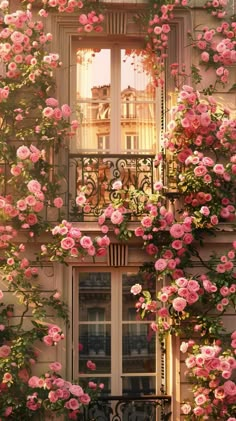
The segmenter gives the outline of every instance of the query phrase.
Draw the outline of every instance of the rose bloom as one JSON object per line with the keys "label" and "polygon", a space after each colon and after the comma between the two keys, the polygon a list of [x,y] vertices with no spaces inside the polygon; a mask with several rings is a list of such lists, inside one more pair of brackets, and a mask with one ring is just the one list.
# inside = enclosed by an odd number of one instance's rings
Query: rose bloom
{"label": "rose bloom", "polygon": [[28,147],[23,145],[18,148],[16,153],[18,158],[22,160],[23,160],[27,159],[30,155],[30,151]]}
{"label": "rose bloom", "polygon": [[198,394],[200,395],[196,396],[195,401],[197,405],[203,405],[206,401],[207,400],[205,395],[203,394]]}
{"label": "rose bloom", "polygon": [[62,113],[63,117],[69,117],[71,114],[71,110],[69,106],[70,105],[64,104],[63,104],[61,108]]}
{"label": "rose bloom", "polygon": [[155,332],[159,331],[158,330],[158,325],[154,322],[153,321],[150,325],[150,328]]}
{"label": "rose bloom", "polygon": [[195,356],[191,355],[193,356],[191,356],[187,358],[186,357],[185,363],[188,369],[189,368],[194,368],[192,367],[196,366],[196,360]]}
{"label": "rose bloom", "polygon": [[91,399],[89,395],[86,393],[81,396],[80,397],[80,402],[85,405],[88,405]]}
{"label": "rose bloom", "polygon": [[224,173],[225,171],[225,169],[223,165],[221,164],[217,164],[213,167],[213,171],[217,174],[221,174],[220,175]]}
{"label": "rose bloom", "polygon": [[12,377],[11,373],[8,372],[4,374],[2,381],[2,383],[7,383],[12,381]]}
{"label": "rose bloom", "polygon": [[60,371],[62,367],[61,363],[57,362],[54,362],[50,364],[49,367],[52,371]]}
{"label": "rose bloom", "polygon": [[40,183],[36,180],[30,180],[32,181],[28,182],[27,186],[28,190],[32,193],[35,193],[41,191],[41,187]]}
{"label": "rose bloom", "polygon": [[43,337],[43,342],[48,346],[52,346],[53,344],[53,340],[51,336],[46,335],[46,336]]}
{"label": "rose bloom", "polygon": [[123,222],[124,218],[122,214],[119,210],[114,211],[111,215],[111,222],[116,225],[119,225]]}
{"label": "rose bloom", "polygon": [[155,263],[155,270],[158,271],[164,271],[162,270],[166,269],[167,265],[167,263],[165,259],[159,258],[161,259],[158,259]]}
{"label": "rose bloom", "polygon": [[74,247],[75,243],[74,239],[70,237],[65,237],[65,238],[61,240],[61,246],[64,250],[68,250]]}
{"label": "rose bloom", "polygon": [[120,190],[122,187],[122,182],[119,180],[118,180],[114,182],[112,186],[112,189],[116,190]]}
{"label": "rose bloom", "polygon": [[225,382],[223,386],[225,394],[231,396],[235,396],[236,394],[236,385],[233,381],[229,380]]}
{"label": "rose bloom", "polygon": [[173,224],[170,229],[170,233],[172,237],[177,238],[179,238],[183,236],[184,234],[184,229],[182,225],[180,224]]}
{"label": "rose bloom", "polygon": [[84,236],[80,239],[80,243],[81,245],[84,249],[88,249],[93,246],[93,243],[90,237],[86,236]]}
{"label": "rose bloom", "polygon": [[187,302],[184,298],[180,297],[175,298],[172,302],[173,308],[178,312],[179,312],[183,311],[187,304]]}
{"label": "rose bloom", "polygon": [[155,245],[151,243],[152,244],[148,244],[146,247],[146,252],[150,255],[155,255],[157,253],[158,249]]}
{"label": "rose bloom", "polygon": [[141,223],[143,227],[148,228],[152,226],[152,218],[148,217],[150,216],[144,216],[146,217],[142,218]]}
{"label": "rose bloom", "polygon": [[202,346],[201,348],[201,352],[204,358],[207,359],[211,359],[215,357],[215,351],[214,347],[210,346]]}
{"label": "rose bloom", "polygon": [[200,416],[204,414],[205,412],[203,408],[198,406],[199,407],[195,407],[193,410],[193,411],[196,416]]}
{"label": "rose bloom", "polygon": [[78,228],[74,227],[72,227],[69,231],[70,236],[72,236],[72,237],[77,239],[81,237],[81,232]]}
{"label": "rose bloom", "polygon": [[135,236],[140,237],[142,237],[144,235],[144,231],[143,228],[139,227],[135,229]]}
{"label": "rose bloom", "polygon": [[76,198],[76,204],[79,206],[83,206],[86,202],[86,198],[84,194],[82,193],[80,193]]}
{"label": "rose bloom", "polygon": [[87,369],[88,368],[91,370],[96,370],[96,364],[94,363],[90,360],[88,360],[86,364],[87,365]]}
{"label": "rose bloom", "polygon": [[39,379],[40,378],[36,376],[32,376],[29,380],[28,383],[29,387],[36,388],[38,387]]}
{"label": "rose bloom", "polygon": [[200,213],[205,216],[208,216],[210,213],[210,211],[208,207],[206,206],[202,206],[200,210]]}
{"label": "rose bloom", "polygon": [[58,197],[56,198],[55,198],[53,202],[55,207],[57,208],[61,208],[63,205],[63,199],[59,197]]}
{"label": "rose bloom", "polygon": [[183,404],[181,407],[181,409],[182,413],[186,415],[190,413],[191,411],[191,405],[189,404]]}
{"label": "rose bloom", "polygon": [[189,344],[187,343],[189,342],[182,342],[180,346],[180,350],[182,353],[186,353],[188,349]]}
{"label": "rose bloom", "polygon": [[199,177],[204,176],[207,172],[207,168],[204,166],[202,165],[194,168],[194,172],[195,176]]}
{"label": "rose bloom", "polygon": [[4,358],[8,357],[11,352],[11,348],[10,347],[6,345],[2,345],[0,348],[0,357]]}
{"label": "rose bloom", "polygon": [[79,408],[80,406],[80,405],[77,399],[73,398],[72,398],[66,403],[66,407],[69,409],[70,409],[74,410]]}
{"label": "rose bloom", "polygon": [[69,389],[70,392],[74,395],[78,397],[82,396],[84,393],[84,392],[81,386],[77,385],[71,385]]}
{"label": "rose bloom", "polygon": [[142,286],[140,284],[136,284],[132,286],[130,291],[133,295],[137,295],[137,294],[141,293],[142,289]]}
{"label": "rose bloom", "polygon": [[188,283],[188,280],[186,278],[182,277],[179,278],[175,280],[176,284],[180,287],[186,287]]}

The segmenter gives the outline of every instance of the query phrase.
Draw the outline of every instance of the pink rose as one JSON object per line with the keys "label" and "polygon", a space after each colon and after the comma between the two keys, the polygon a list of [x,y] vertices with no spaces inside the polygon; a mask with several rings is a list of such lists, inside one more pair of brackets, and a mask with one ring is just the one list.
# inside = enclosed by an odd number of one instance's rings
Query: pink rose
{"label": "pink rose", "polygon": [[67,403],[67,408],[72,409],[70,410],[75,410],[79,408],[80,406],[80,404],[77,399],[73,398],[71,398]]}
{"label": "pink rose", "polygon": [[82,193],[80,193],[76,198],[76,204],[79,206],[83,206],[86,202],[86,198],[84,194]]}
{"label": "pink rose", "polygon": [[188,342],[182,342],[180,346],[180,350],[182,353],[186,353],[188,349],[189,345]]}
{"label": "pink rose", "polygon": [[137,294],[141,293],[142,289],[142,286],[140,284],[136,284],[132,286],[130,291],[133,295],[137,295]]}
{"label": "pink rose", "polygon": [[69,117],[71,114],[71,110],[69,106],[70,105],[64,104],[63,104],[61,108],[62,113],[63,117]]}
{"label": "pink rose", "polygon": [[41,187],[40,183],[36,180],[32,180],[28,182],[27,186],[28,190],[32,193],[40,192],[41,191]]}
{"label": "pink rose", "polygon": [[69,391],[74,395],[78,397],[82,396],[84,393],[84,392],[81,386],[77,385],[72,385],[69,387]]}
{"label": "pink rose", "polygon": [[144,235],[144,231],[143,228],[139,227],[135,229],[135,236],[138,237],[142,237]]}
{"label": "pink rose", "polygon": [[30,151],[28,147],[23,145],[21,146],[17,149],[17,150],[16,154],[19,159],[24,160],[28,158],[29,158],[30,154]]}
{"label": "pink rose", "polygon": [[159,259],[155,262],[155,270],[158,271],[164,271],[162,270],[166,269],[167,265],[167,261],[164,259],[161,258]]}
{"label": "pink rose", "polygon": [[116,225],[119,225],[123,222],[124,218],[122,214],[119,210],[114,211],[111,215],[111,222]]}
{"label": "pink rose", "polygon": [[80,397],[80,402],[85,405],[88,405],[91,399],[89,395],[86,393],[81,396]]}
{"label": "pink rose", "polygon": [[236,385],[233,381],[229,380],[225,382],[223,386],[225,394],[229,396],[236,396]]}
{"label": "pink rose", "polygon": [[183,225],[176,223],[178,224],[173,224],[170,229],[170,233],[172,237],[177,238],[179,238],[183,236],[184,234],[184,230]]}
{"label": "pink rose", "polygon": [[53,340],[51,336],[46,335],[46,336],[43,337],[43,342],[48,346],[52,346],[53,344]]}
{"label": "pink rose", "polygon": [[65,238],[61,240],[61,246],[64,250],[68,250],[74,247],[75,243],[74,239],[70,237],[65,237]]}
{"label": "pink rose", "polygon": [[187,304],[187,302],[184,298],[180,297],[175,298],[172,302],[173,308],[178,312],[179,312],[183,311]]}
{"label": "pink rose", "polygon": [[183,404],[181,407],[181,409],[182,413],[186,415],[190,413],[191,411],[191,405],[186,403],[187,404]]}
{"label": "pink rose", "polygon": [[89,368],[91,370],[96,370],[96,364],[94,363],[90,360],[88,360],[86,366],[87,364],[87,368]]}
{"label": "pink rose", "polygon": [[112,189],[115,190],[120,190],[122,187],[122,182],[120,180],[116,180],[112,185]]}
{"label": "pink rose", "polygon": [[201,57],[202,61],[207,62],[209,61],[209,52],[208,54],[205,50],[203,53],[202,51]]}
{"label": "pink rose", "polygon": [[200,209],[200,213],[204,216],[209,216],[210,212],[209,208],[206,206],[202,206]]}
{"label": "pink rose", "polygon": [[55,198],[53,202],[55,207],[57,208],[61,208],[63,205],[63,199],[59,197],[58,197],[56,198]]}
{"label": "pink rose", "polygon": [[80,243],[81,245],[84,249],[88,249],[92,247],[93,245],[93,243],[90,237],[86,236],[84,236],[80,239]]}
{"label": "pink rose", "polygon": [[9,356],[11,352],[11,348],[10,347],[6,345],[2,345],[0,348],[0,357],[5,358]]}
{"label": "pink rose", "polygon": [[61,370],[62,366],[60,362],[54,362],[50,364],[49,367],[51,370],[56,372]]}
{"label": "pink rose", "polygon": [[213,167],[213,171],[217,174],[221,174],[220,175],[224,174],[225,170],[224,166],[221,164],[217,164]]}
{"label": "pink rose", "polygon": [[29,387],[36,388],[38,387],[39,379],[40,378],[36,376],[32,376],[28,381],[28,383]]}
{"label": "pink rose", "polygon": [[204,176],[207,172],[207,168],[205,166],[201,165],[202,166],[198,166],[194,168],[194,173],[196,177],[200,177]]}

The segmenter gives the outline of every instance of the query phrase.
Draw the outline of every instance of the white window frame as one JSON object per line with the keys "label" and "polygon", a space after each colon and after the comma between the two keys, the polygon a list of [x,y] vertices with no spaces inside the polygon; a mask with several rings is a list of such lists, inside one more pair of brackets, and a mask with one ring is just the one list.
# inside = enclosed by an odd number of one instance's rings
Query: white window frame
{"label": "white window frame", "polygon": [[[70,90],[71,96],[71,105],[75,110],[76,104],[76,50],[79,48],[110,49],[111,53],[110,59],[112,68],[111,79],[110,119],[110,153],[116,154],[127,153],[127,151],[121,149],[121,140],[122,122],[125,117],[122,117],[121,96],[121,62],[120,51],[123,49],[143,49],[143,38],[142,36],[131,39],[127,36],[125,40],[121,38],[109,41],[102,38],[96,39],[90,38],[79,41],[75,39],[72,39],[71,46],[71,62],[70,66],[71,70],[71,86]],[[156,91],[155,101],[142,100],[141,103],[151,104],[155,103],[156,143],[156,150],[148,150],[142,149],[141,153],[155,153],[160,151],[160,141],[159,137],[161,129],[161,88],[157,86]],[[98,152],[98,149],[92,150],[87,151],[79,150],[80,153],[87,152]],[[120,101],[117,101],[117,93],[119,93]],[[139,102],[134,101],[135,107]],[[72,140],[72,147],[75,141],[76,140]]]}
{"label": "white window frame", "polygon": [[[137,326],[137,321],[122,320],[122,273],[138,273],[138,267],[109,268],[100,266],[91,268],[81,267],[74,267],[73,270],[72,306],[73,310],[73,330],[72,334],[73,338],[73,343],[72,347],[74,351],[72,371],[72,378],[75,378],[79,371],[78,360],[78,354],[79,332],[79,311],[78,306],[79,282],[79,273],[104,272],[112,273],[111,274],[113,284],[111,296],[111,321],[104,321],[104,326],[109,325],[111,326],[111,374],[97,374],[100,380],[110,377],[111,381],[111,395],[122,395],[122,377],[153,377],[156,391],[158,395],[160,390],[162,381],[161,376],[161,351],[157,336],[156,337],[156,358],[155,360],[156,368],[155,372],[129,373],[123,373],[122,368],[122,329],[123,325],[132,325]],[[88,374],[79,374],[79,378],[88,378]],[[96,378],[96,371],[93,371],[92,377]],[[88,325],[89,321],[85,321],[80,324]],[[148,322],[144,320],[138,323],[147,324]]]}

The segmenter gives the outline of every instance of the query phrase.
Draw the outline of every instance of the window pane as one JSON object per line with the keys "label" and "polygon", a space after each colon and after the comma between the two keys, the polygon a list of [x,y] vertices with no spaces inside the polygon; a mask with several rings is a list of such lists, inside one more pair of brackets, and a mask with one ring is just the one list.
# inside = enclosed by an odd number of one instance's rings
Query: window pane
{"label": "window pane", "polygon": [[[79,372],[83,374],[89,372],[91,377],[94,372],[96,375],[100,373],[110,373],[111,369],[111,331],[110,326],[88,325],[80,325],[79,342]],[[92,372],[87,368],[86,364],[88,360],[92,360],[96,365],[96,371]]]}
{"label": "window pane", "polygon": [[86,366],[87,361],[91,359],[96,365],[96,374],[103,373],[110,373],[111,367],[111,274],[106,272],[91,272],[87,273],[79,273],[79,280],[79,352],[79,372],[83,374],[88,373],[89,371]]}
{"label": "window pane", "polygon": [[[137,49],[129,50],[121,49],[121,108],[122,146],[123,150],[130,149],[137,153],[141,150],[143,152],[154,152],[156,148],[156,120],[155,116],[156,110],[156,91],[152,83],[148,70],[145,72],[143,68],[143,59],[142,50]],[[130,132],[134,131],[137,133],[131,141],[131,146],[126,144],[127,140],[127,127]],[[140,140],[138,145],[137,141],[138,137]]]}
{"label": "window pane", "polygon": [[94,272],[89,273],[80,273],[79,280],[79,318],[80,322],[88,321],[92,321],[91,317],[94,317],[94,321],[111,321],[111,274],[106,272],[102,273]]}
{"label": "window pane", "polygon": [[[131,320],[131,313],[133,321],[137,320],[141,320],[140,317],[140,313],[135,311],[135,304],[138,298],[130,293],[131,288],[135,283],[141,284],[144,290],[149,290],[153,296],[155,296],[156,286],[156,279],[155,275],[147,274],[143,277],[141,274],[129,273],[123,273],[122,276],[122,319],[127,322]],[[151,320],[155,319],[155,315],[150,314],[149,318]]]}
{"label": "window pane", "polygon": [[[110,119],[111,101],[110,90],[111,86],[110,65],[110,49],[88,49],[82,48],[77,50],[76,81],[77,88],[76,89],[77,101],[76,105],[77,113],[77,117],[80,121],[80,125],[77,136],[77,149],[92,151],[97,151],[97,140],[100,134],[106,136],[110,136]],[[103,144],[102,148],[107,145]]]}
{"label": "window pane", "polygon": [[155,377],[145,376],[141,377],[124,377],[123,380],[123,394],[155,394]]}
{"label": "window pane", "polygon": [[137,373],[135,372],[143,373],[150,373],[156,371],[156,355],[155,357],[156,349],[156,337],[155,333],[151,332],[149,324],[136,324],[124,325],[123,328],[123,373]]}

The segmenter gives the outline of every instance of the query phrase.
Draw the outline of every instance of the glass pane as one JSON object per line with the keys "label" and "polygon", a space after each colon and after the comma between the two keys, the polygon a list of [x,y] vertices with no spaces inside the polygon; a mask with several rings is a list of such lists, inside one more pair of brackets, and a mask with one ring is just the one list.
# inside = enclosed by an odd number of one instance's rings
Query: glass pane
{"label": "glass pane", "polygon": [[97,385],[101,385],[100,392],[99,396],[106,396],[111,393],[111,379],[107,377],[101,377],[93,375],[91,379],[91,376],[87,377],[80,377],[80,383],[83,388],[86,389],[88,385],[88,381],[92,381],[96,383]]}
{"label": "glass pane", "polygon": [[[76,144],[76,150],[81,149],[91,151],[97,151],[97,140],[100,133],[105,137],[110,135],[110,123],[111,99],[110,95],[111,83],[110,65],[111,61],[110,49],[87,49],[83,48],[77,50],[76,57],[76,103],[77,117],[80,122],[80,126],[78,130]],[[97,70],[102,68],[102,72]]]}
{"label": "glass pane", "polygon": [[[133,142],[132,149],[134,153],[145,152],[155,152],[156,148],[156,90],[153,86],[150,75],[148,72],[148,67],[145,67],[145,61],[143,53],[143,50],[137,49],[127,50],[121,49],[121,102],[122,134],[122,146],[123,152],[126,152],[126,144],[127,136],[133,132],[137,133],[136,138]],[[139,143],[137,143],[137,138],[139,138]]]}
{"label": "glass pane", "polygon": [[154,332],[150,328],[150,324],[138,323],[133,324],[127,324],[123,325],[123,333],[122,337],[123,341],[123,372],[128,373],[140,373],[155,372],[156,368],[156,336]]}
{"label": "glass pane", "polygon": [[[80,325],[79,340],[79,373],[85,374],[90,373],[91,377],[94,373],[96,375],[99,373],[110,373],[111,369],[111,329],[109,325],[101,325],[97,324],[89,325]],[[92,362],[96,364],[96,370],[94,371],[89,370],[86,365],[88,360],[92,360]]]}
{"label": "glass pane", "polygon": [[111,274],[106,272],[98,273],[100,272],[91,272],[89,273],[80,273],[79,278],[79,318],[80,322],[87,321],[92,321],[96,322],[101,321],[111,321]]}
{"label": "glass pane", "polygon": [[154,394],[156,393],[155,382],[155,377],[148,376],[144,377],[124,377],[123,380],[123,394]]}
{"label": "glass pane", "polygon": [[[135,312],[135,304],[137,300],[137,297],[131,294],[130,290],[133,285],[137,283],[142,285],[143,289],[149,290],[153,296],[155,296],[156,286],[156,279],[155,275],[148,274],[148,273],[143,276],[142,274],[127,273],[122,275],[122,317],[123,321],[140,320],[140,313]],[[155,319],[155,315],[150,313],[149,320]],[[131,311],[133,316],[131,317]]]}

